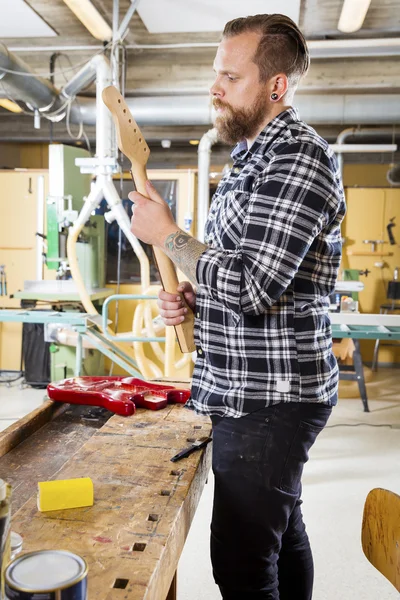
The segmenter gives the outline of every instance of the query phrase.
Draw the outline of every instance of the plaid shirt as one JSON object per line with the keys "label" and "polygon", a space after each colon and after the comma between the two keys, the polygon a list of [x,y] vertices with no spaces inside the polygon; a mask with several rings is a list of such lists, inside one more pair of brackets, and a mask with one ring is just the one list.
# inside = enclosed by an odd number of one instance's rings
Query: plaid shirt
{"label": "plaid shirt", "polygon": [[206,226],[206,241],[209,246],[198,261],[195,336],[197,359],[193,375],[192,396],[186,406],[204,414],[239,417],[266,406],[281,402],[316,402],[334,405],[337,400],[338,369],[332,350],[331,328],[328,313],[329,295],[333,292],[341,255],[340,225],[345,213],[345,201],[336,159],[328,145],[311,127],[300,121],[296,109],[290,108],[271,121],[259,135],[249,150],[245,142],[238,144],[232,154],[233,167],[222,179],[213,198]]}

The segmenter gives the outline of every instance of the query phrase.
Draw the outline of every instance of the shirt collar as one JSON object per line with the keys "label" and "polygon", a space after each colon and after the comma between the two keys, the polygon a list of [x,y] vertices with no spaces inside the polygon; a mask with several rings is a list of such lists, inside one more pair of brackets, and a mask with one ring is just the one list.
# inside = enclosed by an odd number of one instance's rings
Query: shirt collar
{"label": "shirt collar", "polygon": [[260,150],[264,151],[266,146],[287,126],[300,120],[299,114],[297,109],[293,107],[290,107],[276,116],[273,120],[269,122],[263,130],[259,134],[253,143],[250,149],[247,148],[247,140],[242,140],[236,145],[231,154],[233,160],[246,158],[247,153],[254,154],[258,153]]}

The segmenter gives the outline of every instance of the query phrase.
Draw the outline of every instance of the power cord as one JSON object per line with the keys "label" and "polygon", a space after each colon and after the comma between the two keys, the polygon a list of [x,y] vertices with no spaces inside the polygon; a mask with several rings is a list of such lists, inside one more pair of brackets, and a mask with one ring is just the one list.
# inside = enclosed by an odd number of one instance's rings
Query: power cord
{"label": "power cord", "polygon": [[[87,135],[84,129],[82,116],[80,106],[76,97],[66,99],[62,106],[52,112],[40,113],[40,115],[52,122],[52,119],[65,110],[67,110],[66,119],[66,129],[71,139],[76,140],[84,139],[87,147],[90,154],[92,154],[91,146]],[[68,55],[64,53],[58,53],[55,58],[53,67],[49,73],[25,73],[0,67],[0,72],[15,74],[25,77],[36,77],[40,76],[54,80],[55,72],[54,68],[56,60],[61,56],[66,58],[70,65],[69,67],[57,70],[57,74],[62,74],[66,82],[67,80],[65,73],[78,70],[77,68],[84,65],[95,56],[102,54],[109,48],[112,47],[112,40],[100,50],[92,55],[90,58],[73,65]],[[74,101],[77,104],[81,118],[79,125],[79,130],[77,135],[73,134],[70,127],[70,116],[71,106]],[[30,111],[23,108],[17,100],[15,100],[6,88],[5,84],[0,80],[1,86],[7,98],[19,106],[23,114],[30,116],[35,116],[35,111]]]}

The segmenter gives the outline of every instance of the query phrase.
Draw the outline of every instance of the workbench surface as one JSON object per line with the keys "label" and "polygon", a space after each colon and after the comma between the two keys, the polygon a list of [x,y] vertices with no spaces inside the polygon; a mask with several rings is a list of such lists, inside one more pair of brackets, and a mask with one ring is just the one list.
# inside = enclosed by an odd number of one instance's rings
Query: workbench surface
{"label": "workbench surface", "polygon": [[[176,463],[170,462],[170,458],[192,441],[211,435],[210,419],[197,415],[180,405],[172,405],[160,411],[139,409],[131,418],[112,415],[103,409],[67,405],[56,412],[48,402],[43,410],[53,411],[51,419],[22,443],[5,453],[0,459],[0,476],[13,484],[13,509],[18,509],[12,520],[12,529],[24,537],[23,552],[42,549],[66,549],[81,555],[89,564],[89,600],[162,600],[175,597],[171,587],[181,552],[209,470],[211,459],[211,445]],[[77,478],[90,477],[94,481],[94,507],[40,513],[36,504],[37,482],[41,480]]]}

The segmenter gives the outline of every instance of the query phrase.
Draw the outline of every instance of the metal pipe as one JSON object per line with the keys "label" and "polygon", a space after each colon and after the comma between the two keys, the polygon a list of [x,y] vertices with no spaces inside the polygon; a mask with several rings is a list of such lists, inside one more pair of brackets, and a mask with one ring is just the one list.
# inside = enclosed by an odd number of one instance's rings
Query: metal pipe
{"label": "metal pipe", "polygon": [[[389,125],[400,122],[400,94],[305,94],[297,94],[295,105],[299,108],[302,119],[313,125],[344,124],[385,124]],[[176,96],[138,97],[127,99],[128,105],[140,125],[166,126],[173,125],[208,125],[212,123],[211,97],[207,94],[177,98]],[[9,73],[3,73],[2,81],[14,92],[13,96],[42,111],[62,111],[66,96],[60,96],[57,89],[47,80],[35,76],[27,65],[17,57],[10,53],[4,45],[0,44],[0,77],[2,67],[28,74],[29,78]],[[80,106],[72,108],[70,117],[72,122],[92,125],[96,124],[96,116],[102,104],[101,97],[96,99],[81,97],[79,102]],[[64,89],[66,95],[76,93],[80,85],[91,80],[94,68],[106,61],[104,55],[96,55],[71,81]],[[376,106],[381,107],[378,112]]]}
{"label": "metal pipe", "polygon": [[[295,99],[294,105],[298,108],[302,119],[312,125],[330,125],[363,124],[370,125],[374,124],[391,125],[395,123],[400,123],[400,94],[387,94],[383,95],[375,94],[298,94]],[[211,97],[207,94],[197,94],[188,96],[149,96],[131,97],[125,98],[128,106],[139,126],[212,125],[212,104]],[[95,103],[94,99],[83,97],[79,99],[84,125],[94,125],[96,121]],[[375,109],[378,104],[380,108],[379,112]]]}
{"label": "metal pipe", "polygon": [[[336,140],[336,144],[344,144],[345,140],[350,136],[354,134],[357,130],[356,126],[351,128],[347,128],[340,132]],[[340,151],[337,155],[338,167],[341,178],[343,181],[343,177],[344,161],[343,155]]]}
{"label": "metal pipe", "polygon": [[336,143],[342,143],[349,137],[358,137],[389,136],[393,136],[393,127],[385,127],[372,127],[371,128],[365,127],[355,127],[346,129],[341,132],[336,139]]}
{"label": "metal pipe", "polygon": [[[365,124],[390,125],[400,122],[400,94],[305,94],[296,95],[295,105],[299,108],[302,119],[312,125],[356,124],[361,125]],[[209,94],[198,94],[184,97],[168,96],[143,96],[127,99],[128,106],[140,125],[165,126],[190,125],[212,125],[212,104]],[[35,76],[26,64],[9,52],[5,46],[0,44],[0,78],[2,67],[27,73],[29,77],[7,73],[3,73],[2,81],[14,91],[13,96],[44,112],[51,109],[52,113],[59,111],[56,119],[62,119],[65,101],[65,95],[60,96],[57,89],[47,80]],[[101,100],[101,95],[97,94],[97,99],[83,97],[79,97],[79,109],[76,105],[71,108],[70,119],[72,123],[81,123],[88,125],[95,125],[97,120],[102,118],[102,109],[106,110]],[[83,83],[91,80],[92,68],[105,64],[106,58],[102,55],[96,55],[91,60],[89,66],[85,66],[64,89],[67,95],[75,93]],[[378,112],[376,106],[381,107]]]}
{"label": "metal pipe", "polygon": [[75,377],[79,377],[81,372],[82,365],[83,351],[83,343],[82,334],[78,332],[77,339],[76,349],[75,366],[75,370],[74,375]]}
{"label": "metal pipe", "polygon": [[331,144],[330,146],[332,150],[336,153],[357,153],[361,152],[366,153],[377,153],[394,152],[398,149],[396,144]]}
{"label": "metal pipe", "polygon": [[61,95],[67,98],[72,98],[76,96],[80,91],[88,86],[94,82],[96,78],[96,64],[95,57],[80,69],[78,73],[71,78],[61,90]]}
{"label": "metal pipe", "polygon": [[[196,95],[179,98],[175,96],[163,96],[155,97],[149,96],[125,98],[129,108],[140,126],[152,125],[157,126],[192,125],[208,125],[212,123],[212,105],[210,95]],[[80,97],[79,100],[82,118],[85,125],[95,125],[96,121],[95,100],[91,98]],[[71,121],[73,122],[71,114]]]}
{"label": "metal pipe", "polygon": [[[378,39],[313,40],[309,40],[307,43],[311,59],[322,59],[384,57],[396,56],[400,55],[400,39],[396,38],[376,38]],[[127,50],[144,50],[179,49],[202,48],[217,48],[220,42],[200,42],[198,43],[153,44],[126,44]]]}
{"label": "metal pipe", "polygon": [[111,54],[111,66],[112,84],[118,88],[119,88],[119,58],[118,39],[119,17],[119,0],[113,0],[113,13],[112,26],[113,32]]}
{"label": "metal pipe", "polygon": [[[312,59],[321,59],[354,57],[397,56],[400,54],[400,38],[379,38],[363,39],[319,40],[309,40],[307,43]],[[9,46],[9,50],[13,52],[37,52],[96,51],[100,50],[104,47],[100,45],[64,45],[62,46],[52,45],[46,46]],[[216,48],[219,42],[200,42],[196,43],[190,42],[189,43],[157,44],[126,44],[126,50],[160,49]],[[124,20],[120,25],[119,34],[119,38],[124,36],[120,33],[124,24]],[[375,32],[377,36],[380,32]]]}
{"label": "metal pipe", "polygon": [[133,15],[139,3],[139,0],[131,0],[131,5],[128,9],[119,27],[117,34],[117,36],[119,40],[123,40],[128,29],[128,26]]}
{"label": "metal pipe", "polygon": [[103,45],[78,45],[70,46],[72,45],[60,46],[52,45],[50,46],[8,46],[8,50],[11,52],[15,52],[32,53],[33,51],[38,52],[55,52],[78,51],[90,51],[92,50],[97,51],[105,49]]}
{"label": "metal pipe", "polygon": [[39,175],[37,179],[37,212],[36,235],[36,280],[43,281],[43,246],[44,224],[45,193],[44,175]]}
{"label": "metal pipe", "polygon": [[[377,135],[393,135],[393,128],[383,127],[375,128],[371,128],[351,127],[345,129],[341,131],[337,137],[336,141],[336,145],[344,145],[346,140],[350,137],[367,137]],[[342,152],[345,150],[339,150],[337,156],[338,164],[341,175],[343,176],[344,159]],[[361,147],[358,145],[359,149]]]}
{"label": "metal pipe", "polygon": [[198,148],[198,192],[197,215],[197,239],[203,242],[204,240],[204,230],[209,208],[209,197],[210,187],[209,174],[211,151],[212,146],[218,141],[218,134],[215,127],[204,134],[201,139]]}
{"label": "metal pipe", "polygon": [[[6,92],[12,99],[21,100],[35,109],[42,111],[50,110],[55,111],[62,107],[63,102],[59,97],[59,92],[48,80],[38,76],[34,77],[29,77],[29,81],[24,75],[33,75],[31,68],[21,59],[10,52],[4,44],[0,43],[0,84],[4,86]],[[1,69],[6,69],[12,71],[17,71],[19,74],[7,72]]]}
{"label": "metal pipe", "polygon": [[[113,157],[115,153],[112,118],[110,112],[102,100],[102,93],[103,89],[111,84],[111,70],[107,59],[102,55],[96,55],[91,61],[96,69],[96,98],[95,102],[96,106],[95,116],[96,132],[96,156],[101,158],[108,157]],[[81,117],[85,124],[84,113]],[[80,100],[80,108],[81,106],[81,98]]]}
{"label": "metal pipe", "polygon": [[296,95],[294,104],[299,110],[302,119],[308,123],[317,125],[321,124],[342,125],[350,124],[369,125],[375,124],[388,125],[400,122],[400,94],[366,94],[300,94]]}

